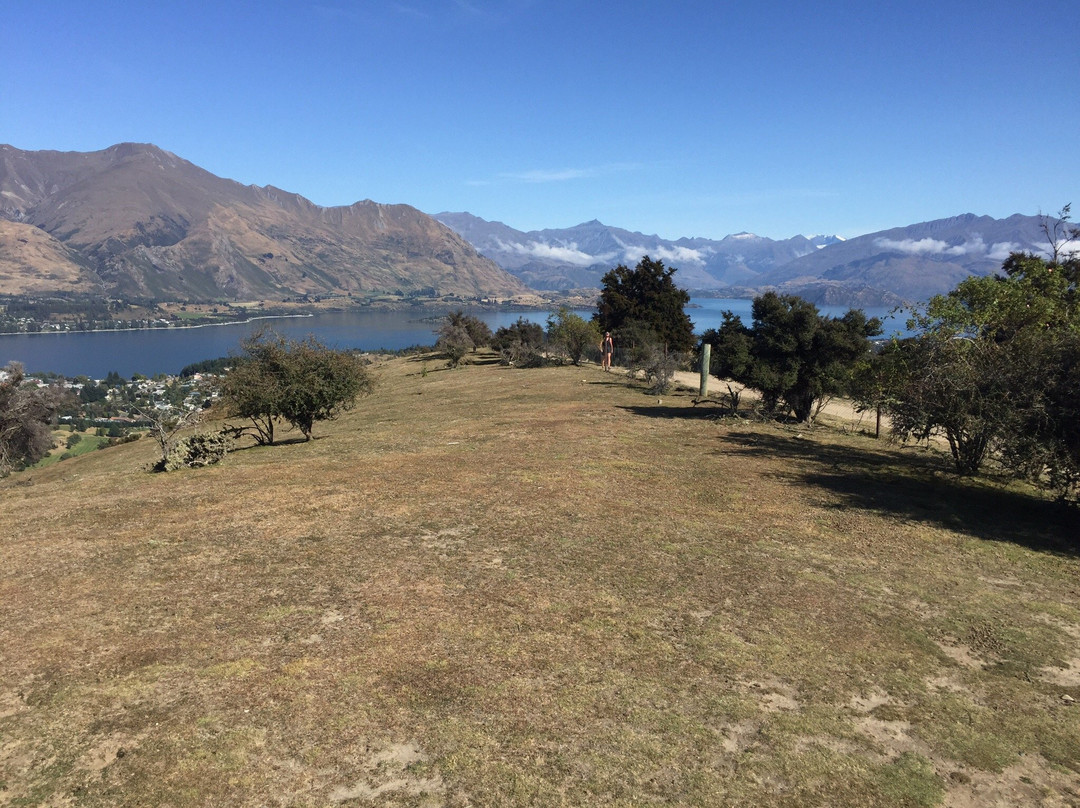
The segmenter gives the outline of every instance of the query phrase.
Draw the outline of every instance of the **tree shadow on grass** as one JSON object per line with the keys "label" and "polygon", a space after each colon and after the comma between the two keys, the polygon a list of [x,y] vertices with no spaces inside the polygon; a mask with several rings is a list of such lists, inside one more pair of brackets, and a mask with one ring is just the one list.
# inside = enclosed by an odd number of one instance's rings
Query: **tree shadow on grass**
{"label": "tree shadow on grass", "polygon": [[302,435],[284,438],[276,438],[273,443],[269,444],[257,442],[251,435],[245,435],[251,442],[246,442],[242,445],[237,445],[229,450],[229,454],[262,448],[271,450],[275,448],[314,442],[322,439],[328,437],[324,435],[313,435],[310,442]]}
{"label": "tree shadow on grass", "polygon": [[851,446],[827,445],[793,436],[751,432],[731,432],[724,436],[726,453],[749,457],[785,458],[792,463],[782,475],[797,484],[820,488],[837,496],[841,502],[831,507],[871,510],[885,515],[946,528],[984,540],[1011,542],[1034,550],[1075,557],[1080,555],[1080,510],[1030,494],[998,486],[984,479],[961,478],[948,470],[941,460],[894,449],[865,449]]}
{"label": "tree shadow on grass", "polygon": [[[649,405],[622,405],[618,407],[634,415],[654,418],[694,420],[714,420],[731,417],[730,409],[725,403],[708,399],[691,406],[685,406],[684,399],[670,394],[667,397],[680,402],[669,406],[661,404]],[[648,393],[643,387],[640,391],[664,400],[665,395]]]}

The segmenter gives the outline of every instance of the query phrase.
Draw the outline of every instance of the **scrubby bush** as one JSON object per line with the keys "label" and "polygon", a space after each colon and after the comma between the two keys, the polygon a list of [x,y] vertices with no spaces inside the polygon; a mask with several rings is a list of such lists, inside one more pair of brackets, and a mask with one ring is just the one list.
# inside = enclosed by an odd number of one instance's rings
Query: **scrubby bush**
{"label": "scrubby bush", "polygon": [[572,312],[566,306],[548,317],[548,341],[553,350],[561,356],[568,358],[573,365],[578,365],[590,349],[597,350],[602,338],[598,325],[594,322],[587,321]]}
{"label": "scrubby bush", "polygon": [[226,456],[233,446],[233,431],[227,429],[210,433],[199,433],[181,438],[172,443],[167,454],[154,468],[158,471],[172,471],[186,467],[191,468],[202,467],[218,463]]}
{"label": "scrubby bush", "polygon": [[498,328],[491,342],[491,346],[500,352],[501,361],[505,364],[520,367],[537,367],[543,364],[544,329],[539,325],[519,316],[516,322],[509,326]]}
{"label": "scrubby bush", "polygon": [[435,348],[445,355],[451,367],[457,366],[470,351],[475,352],[478,348],[490,345],[493,338],[492,332],[485,322],[474,316],[465,314],[461,309],[448,314],[437,332],[438,340]]}
{"label": "scrubby bush", "polygon": [[642,348],[636,355],[634,362],[629,365],[629,372],[632,377],[641,373],[648,386],[649,392],[657,394],[666,393],[670,389],[675,373],[686,360],[686,354],[669,350],[662,345],[654,344]]}
{"label": "scrubby bush", "polygon": [[753,326],[747,327],[737,315],[725,311],[722,327],[704,332],[703,342],[711,345],[711,373],[722,378],[735,380],[759,392],[765,413],[778,414],[781,404],[800,422],[811,422],[828,399],[835,395],[850,394],[859,371],[871,352],[870,338],[880,333],[882,324],[875,318],[869,320],[861,310],[853,309],[841,317],[822,316],[814,304],[796,296],[768,292],[753,300]]}

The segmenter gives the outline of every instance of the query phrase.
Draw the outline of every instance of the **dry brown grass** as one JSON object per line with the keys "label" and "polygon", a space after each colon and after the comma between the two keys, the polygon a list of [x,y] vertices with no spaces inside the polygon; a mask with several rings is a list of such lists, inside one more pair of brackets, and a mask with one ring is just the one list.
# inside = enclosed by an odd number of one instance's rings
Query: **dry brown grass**
{"label": "dry brown grass", "polygon": [[686,393],[654,399],[593,367],[513,370],[490,364],[422,373],[423,359],[382,364],[378,392],[338,422],[316,426],[316,441],[237,451],[218,467],[159,475],[145,473],[154,449],[146,440],[94,453],[0,483],[0,805],[834,805],[1076,805],[1080,799],[1080,664],[1080,614],[1074,517],[1024,492],[953,479],[935,460],[855,435],[721,419]]}

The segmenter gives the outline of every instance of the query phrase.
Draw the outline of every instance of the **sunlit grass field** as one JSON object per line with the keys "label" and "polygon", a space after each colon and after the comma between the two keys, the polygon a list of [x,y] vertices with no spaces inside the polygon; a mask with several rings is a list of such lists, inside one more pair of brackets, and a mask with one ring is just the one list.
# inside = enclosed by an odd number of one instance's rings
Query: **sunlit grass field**
{"label": "sunlit grass field", "polygon": [[783,806],[1080,805],[1080,528],[1076,514],[1023,489],[954,477],[941,457],[831,426],[811,429],[730,417],[688,391],[658,398],[594,366],[517,370],[485,360],[451,371],[431,356],[377,364],[377,391],[337,421],[315,425],[315,441],[239,449],[217,467],[150,475],[154,443],[142,439],[0,481],[0,806],[491,806],[626,805]]}

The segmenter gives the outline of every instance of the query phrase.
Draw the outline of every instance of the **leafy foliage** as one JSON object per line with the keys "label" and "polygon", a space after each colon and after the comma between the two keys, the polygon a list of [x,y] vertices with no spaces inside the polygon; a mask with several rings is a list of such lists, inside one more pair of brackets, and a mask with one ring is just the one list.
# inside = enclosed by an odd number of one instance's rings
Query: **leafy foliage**
{"label": "leafy foliage", "polygon": [[181,378],[186,378],[191,377],[198,373],[224,374],[235,361],[233,357],[221,357],[217,358],[204,360],[186,365],[181,370],[179,374]]}
{"label": "leafy foliage", "polygon": [[760,392],[766,412],[774,412],[782,401],[800,422],[811,421],[819,405],[829,397],[849,391],[855,367],[870,351],[869,338],[881,332],[880,320],[867,318],[861,310],[850,310],[840,319],[822,315],[812,303],[795,296],[770,292],[753,300],[753,326],[748,329],[737,315],[725,311],[721,329],[709,329],[702,338],[712,346],[710,372],[720,377],[733,379]]}
{"label": "leafy foliage", "polygon": [[262,444],[273,444],[276,420],[284,420],[296,428],[310,441],[314,422],[333,419],[339,411],[349,409],[359,396],[372,392],[373,381],[361,362],[350,352],[329,349],[313,337],[300,341],[289,341],[271,332],[261,331],[242,341],[243,354],[223,380],[222,397],[230,415],[250,419],[256,440]]}
{"label": "leafy foliage", "polygon": [[967,278],[950,293],[933,298],[908,324],[919,331],[919,337],[893,347],[885,357],[899,370],[888,375],[888,409],[899,434],[921,438],[940,433],[948,440],[957,472],[976,473],[989,457],[995,457],[1006,469],[1065,493],[1080,486],[1080,329],[1080,259],[1063,250],[1063,240],[1080,237],[1080,231],[1068,224],[1068,205],[1055,220],[1043,220],[1051,249],[1047,257],[1015,252],[1003,263],[1003,275]]}
{"label": "leafy foliage", "polygon": [[564,306],[559,311],[549,316],[547,326],[548,341],[552,348],[569,358],[573,365],[578,365],[590,349],[598,348],[602,338],[598,325],[593,321],[587,321]]}
{"label": "leafy foliage", "polygon": [[491,345],[500,353],[503,363],[525,367],[539,366],[543,361],[543,349],[545,338],[544,330],[540,325],[519,317],[511,326],[501,327],[495,332]]}
{"label": "leafy foliage", "polygon": [[683,307],[689,302],[689,294],[676,286],[673,279],[676,268],[665,268],[663,262],[644,256],[633,270],[621,264],[603,276],[598,309],[594,319],[601,331],[612,331],[622,340],[620,330],[635,322],[643,324],[653,332],[658,341],[672,351],[690,351],[694,345],[693,326]]}
{"label": "leafy foliage", "polygon": [[435,348],[445,355],[451,367],[456,367],[469,352],[490,344],[492,340],[492,334],[488,325],[475,316],[466,315],[461,309],[448,314],[437,332],[438,338]]}
{"label": "leafy foliage", "polygon": [[6,476],[12,471],[34,463],[43,458],[52,449],[52,437],[51,426],[54,422],[58,411],[64,406],[68,394],[58,386],[43,388],[24,388],[22,384],[25,377],[22,365],[12,361],[5,367],[6,377],[0,384],[0,477]]}
{"label": "leafy foliage", "polygon": [[167,453],[154,469],[158,471],[173,471],[182,468],[197,468],[219,463],[233,447],[233,432],[227,429],[210,433],[199,433],[176,440],[170,447]]}

